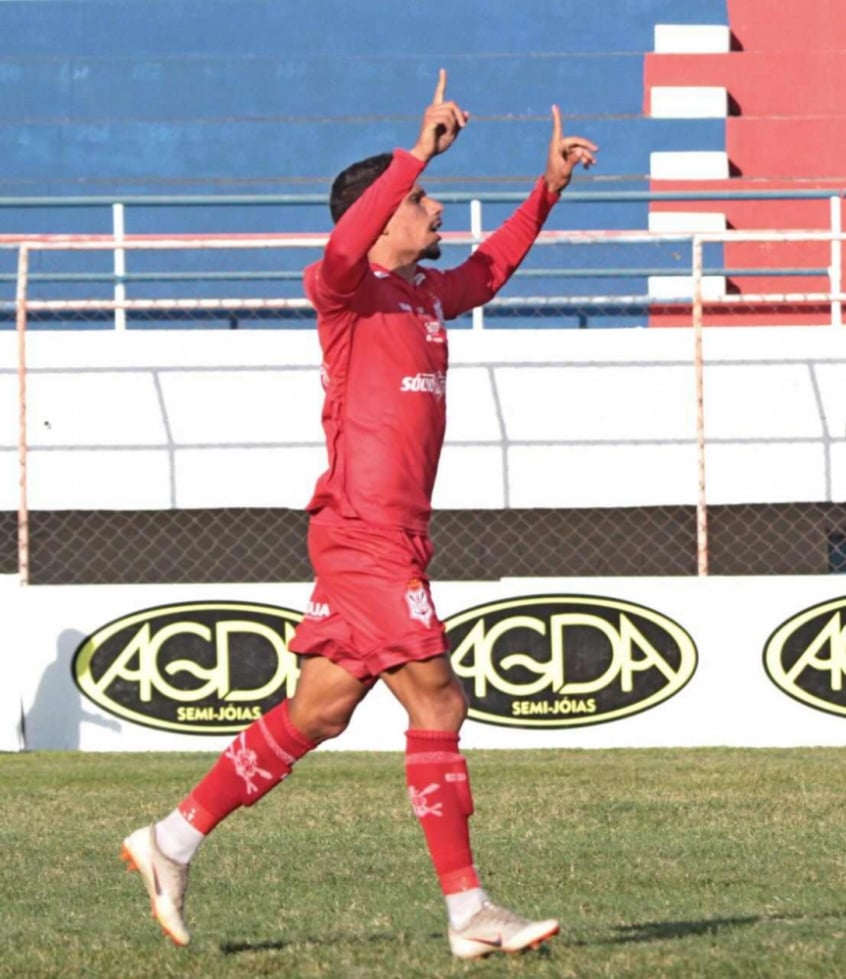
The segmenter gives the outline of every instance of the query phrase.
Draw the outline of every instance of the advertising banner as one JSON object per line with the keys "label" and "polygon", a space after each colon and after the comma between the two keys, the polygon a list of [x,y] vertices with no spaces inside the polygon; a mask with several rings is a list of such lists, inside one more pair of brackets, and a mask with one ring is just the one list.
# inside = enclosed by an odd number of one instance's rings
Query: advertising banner
{"label": "advertising banner", "polygon": [[[837,576],[771,578],[551,578],[434,583],[433,598],[448,631],[453,664],[467,695],[469,713],[461,738],[465,748],[502,748],[840,745],[846,742],[846,627],[846,582]],[[22,727],[27,749],[140,750],[221,750],[237,732],[295,690],[300,664],[286,646],[309,601],[311,583],[281,585],[55,586],[17,588],[11,654],[6,657],[12,680],[4,694],[0,730],[8,746]],[[348,730],[326,749],[402,750],[407,721],[403,710],[379,683],[360,706]]]}

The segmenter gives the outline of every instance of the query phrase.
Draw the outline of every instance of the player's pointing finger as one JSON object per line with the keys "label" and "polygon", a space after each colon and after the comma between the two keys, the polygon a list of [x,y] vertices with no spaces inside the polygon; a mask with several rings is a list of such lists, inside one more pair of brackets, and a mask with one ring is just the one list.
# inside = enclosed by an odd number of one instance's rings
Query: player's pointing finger
{"label": "player's pointing finger", "polygon": [[439,71],[439,78],[435,90],[433,100],[433,104],[442,104],[444,100],[446,86],[447,74],[445,69],[441,68]]}
{"label": "player's pointing finger", "polygon": [[556,104],[552,104],[552,116],[553,126],[552,139],[555,141],[559,141],[563,138],[563,133],[561,120],[561,116],[559,108]]}

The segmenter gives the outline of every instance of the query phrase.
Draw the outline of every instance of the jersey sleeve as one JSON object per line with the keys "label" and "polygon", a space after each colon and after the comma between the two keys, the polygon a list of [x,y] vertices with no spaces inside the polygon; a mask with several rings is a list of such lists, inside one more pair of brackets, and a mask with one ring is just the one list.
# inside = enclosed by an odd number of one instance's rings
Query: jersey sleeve
{"label": "jersey sleeve", "polygon": [[333,300],[343,300],[354,293],[369,270],[367,255],[387,223],[403,199],[410,191],[423,168],[424,164],[405,150],[395,149],[391,163],[382,175],[371,184],[340,218],[331,233],[321,262],[310,268],[306,282],[307,290],[313,302],[331,304]]}
{"label": "jersey sleeve", "polygon": [[543,178],[539,178],[526,201],[461,265],[442,273],[436,273],[445,318],[450,319],[488,302],[505,284],[523,260],[537,237],[546,219],[560,196],[548,190]]}

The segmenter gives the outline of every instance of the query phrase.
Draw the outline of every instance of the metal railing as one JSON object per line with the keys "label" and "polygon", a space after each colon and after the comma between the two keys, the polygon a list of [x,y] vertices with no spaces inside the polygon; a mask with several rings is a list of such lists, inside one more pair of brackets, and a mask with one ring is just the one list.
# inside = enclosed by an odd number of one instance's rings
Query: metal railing
{"label": "metal railing", "polygon": [[[212,249],[300,249],[312,256],[326,243],[326,231],[306,234],[167,236],[172,245],[157,244],[165,237],[126,234],[127,218],[135,209],[153,208],[187,209],[325,207],[326,197],[317,194],[180,196],[174,195],[127,196],[118,202],[106,196],[0,198],[0,216],[5,208],[31,209],[102,208],[111,211],[111,235],[0,235],[0,248],[60,249],[72,245],[80,249],[111,250],[113,267],[108,271],[28,272],[28,285],[111,283],[113,304],[80,305],[64,309],[113,311],[115,328],[126,328],[126,312],[186,308],[179,300],[130,300],[129,287],[151,282],[173,284],[175,293],[182,283],[288,283],[300,280],[301,270],[210,269],[187,272],[167,270],[129,271],[127,259],[132,250],[205,247]],[[829,266],[736,268],[717,264],[701,270],[701,277],[828,277],[831,292],[839,292],[841,211],[844,191],[816,189],[719,191],[570,191],[564,197],[565,205],[676,202],[717,203],[739,201],[828,201],[831,250]],[[693,274],[688,268],[653,264],[635,265],[627,261],[591,267],[549,263],[543,268],[520,268],[514,281],[526,283],[535,278],[562,284],[535,294],[497,297],[488,310],[614,307],[620,309],[658,304],[690,304],[694,294],[692,283],[684,283],[677,295],[650,295],[648,291],[604,294],[597,290],[589,294],[567,293],[566,280],[630,280],[661,276],[685,279]],[[694,232],[663,233],[642,231],[543,231],[537,246],[562,244],[647,246],[662,243],[683,243],[693,247]],[[448,192],[438,195],[443,202],[469,205],[469,231],[444,234],[445,244],[473,249],[485,239],[484,206],[520,202],[526,195],[515,192],[489,192],[478,194]],[[253,300],[222,297],[196,304],[196,309],[272,309],[309,311],[309,304],[302,297]],[[55,309],[50,300],[33,300],[28,307],[34,312]],[[16,282],[20,272],[0,272],[0,284]],[[484,328],[484,309],[473,312],[473,328]],[[712,242],[752,241],[730,237],[706,239]],[[11,300],[0,301],[0,312],[12,312]],[[839,308],[832,306],[832,321],[839,321]],[[764,303],[773,292],[759,296]]]}

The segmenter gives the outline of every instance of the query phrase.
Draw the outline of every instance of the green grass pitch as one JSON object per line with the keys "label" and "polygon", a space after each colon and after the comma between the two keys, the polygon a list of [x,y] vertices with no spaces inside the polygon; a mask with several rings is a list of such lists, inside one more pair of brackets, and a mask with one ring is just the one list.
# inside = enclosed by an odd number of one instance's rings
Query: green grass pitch
{"label": "green grass pitch", "polygon": [[846,975],[846,812],[844,793],[845,749],[821,749],[569,750],[468,752],[476,805],[473,827],[477,863],[490,895],[527,915],[560,916],[563,933],[538,952],[465,963],[449,957],[443,905],[418,827],[406,802],[402,756],[394,753],[319,752],[302,762],[290,780],[255,807],[235,814],[204,844],[193,867],[186,912],[195,939],[186,950],[168,944],[151,919],[141,880],[126,873],[119,859],[120,840],[128,831],[167,812],[206,769],[212,755],[44,753],[0,755],[0,978],[249,979],[268,976],[302,979],[439,979],[443,977],[547,977],[551,979],[698,979],[830,979]]}

